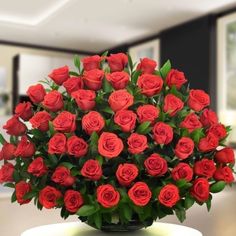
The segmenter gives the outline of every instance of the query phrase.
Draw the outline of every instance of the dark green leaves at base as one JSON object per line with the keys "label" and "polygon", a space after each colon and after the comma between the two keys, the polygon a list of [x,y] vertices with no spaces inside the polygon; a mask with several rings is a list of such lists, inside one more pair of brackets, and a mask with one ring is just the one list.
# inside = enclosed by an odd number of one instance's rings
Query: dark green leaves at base
{"label": "dark green leaves at base", "polygon": [[84,205],[78,210],[77,215],[82,216],[88,216],[92,215],[98,211],[98,207],[97,209],[95,205]]}

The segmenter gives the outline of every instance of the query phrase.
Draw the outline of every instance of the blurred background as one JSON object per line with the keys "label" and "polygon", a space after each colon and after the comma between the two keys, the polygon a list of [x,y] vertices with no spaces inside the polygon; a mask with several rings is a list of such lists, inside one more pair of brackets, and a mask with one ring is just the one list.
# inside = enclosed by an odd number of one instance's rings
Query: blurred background
{"label": "blurred background", "polygon": [[[25,92],[29,85],[33,84],[47,76],[51,69],[67,64],[72,68],[73,55],[78,53],[81,57],[101,53],[108,50],[112,53],[121,52],[129,52],[136,61],[146,56],[157,60],[159,65],[170,59],[173,67],[183,71],[190,82],[192,88],[198,88],[203,89],[211,95],[212,108],[216,110],[222,122],[232,126],[232,132],[229,138],[229,145],[236,148],[236,0],[170,0],[166,1],[156,0],[42,0],[35,1],[24,0],[0,0],[0,127],[11,117],[14,104],[27,98]],[[200,230],[204,236],[236,236],[236,191],[234,183],[233,187],[216,196],[212,203],[212,210],[209,215],[205,206],[201,208],[195,206],[187,213],[187,219],[183,224]],[[33,205],[21,206],[10,203],[11,190],[0,187],[0,236],[19,236],[25,229],[40,225],[61,222],[59,211],[51,210],[38,211]],[[162,222],[178,223],[175,217],[167,217]],[[67,221],[76,221],[76,217],[71,217]]]}

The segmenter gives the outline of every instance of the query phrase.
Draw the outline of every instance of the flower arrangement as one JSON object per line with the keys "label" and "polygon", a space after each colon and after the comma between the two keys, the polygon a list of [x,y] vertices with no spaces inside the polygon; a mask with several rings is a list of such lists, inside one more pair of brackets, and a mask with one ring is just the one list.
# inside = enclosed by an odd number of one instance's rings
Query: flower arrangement
{"label": "flower arrangement", "polygon": [[31,102],[19,103],[15,109],[15,113],[3,127],[10,136],[10,141],[6,141],[1,135],[0,140],[3,146],[0,154],[0,158],[4,163],[0,170],[0,182],[13,189],[12,202],[16,201],[20,204],[26,204],[32,200],[39,209],[61,208],[61,216],[65,218],[76,213],[81,220],[98,229],[102,229],[106,225],[118,225],[126,228],[132,224],[138,223],[146,227],[152,224],[156,219],[175,214],[181,222],[185,219],[186,212],[195,202],[200,205],[206,204],[208,211],[211,206],[212,194],[222,191],[226,185],[233,182],[234,151],[223,144],[231,129],[218,122],[217,114],[209,108],[210,100],[208,93],[197,89],[189,89],[184,73],[172,68],[169,60],[160,69],[156,71],[156,61],[144,57],[136,67],[130,56],[122,53],[106,55],[97,55],[83,58],[75,56],[74,63],[78,72],[70,71],[67,66],[53,70],[45,80],[29,87],[27,94]]}

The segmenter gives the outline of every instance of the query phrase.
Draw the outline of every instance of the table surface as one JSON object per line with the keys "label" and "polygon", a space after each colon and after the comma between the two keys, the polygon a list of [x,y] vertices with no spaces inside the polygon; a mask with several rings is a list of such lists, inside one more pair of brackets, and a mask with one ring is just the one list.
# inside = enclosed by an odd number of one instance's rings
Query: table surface
{"label": "table surface", "polygon": [[[70,223],[65,223],[48,225],[37,227],[27,230],[20,235],[22,236],[96,236],[104,236],[103,232],[95,230],[83,223],[77,222],[72,222]],[[171,224],[163,223],[154,223],[152,226],[146,229],[137,231],[132,233],[133,235],[142,236],[203,236],[200,232],[194,229],[180,225]],[[126,235],[130,235],[130,233],[112,233],[112,236]]]}

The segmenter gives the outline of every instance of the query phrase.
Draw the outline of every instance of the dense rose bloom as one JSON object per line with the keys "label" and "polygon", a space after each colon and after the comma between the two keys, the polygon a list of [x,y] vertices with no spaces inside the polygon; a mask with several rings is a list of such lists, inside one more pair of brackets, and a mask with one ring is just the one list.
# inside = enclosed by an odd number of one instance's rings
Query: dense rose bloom
{"label": "dense rose bloom", "polygon": [[68,80],[63,83],[63,85],[65,88],[67,92],[67,93],[71,95],[74,92],[80,89],[83,89],[83,79],[82,81],[81,77],[70,77]]}
{"label": "dense rose bloom", "polygon": [[13,181],[14,165],[10,163],[7,163],[3,165],[2,166],[0,169],[0,184],[4,183],[5,182],[13,182]]}
{"label": "dense rose bloom", "polygon": [[43,132],[45,132],[49,130],[49,121],[51,120],[51,116],[48,112],[44,111],[40,111],[36,113],[35,114],[29,121],[32,125],[32,127],[38,129]]}
{"label": "dense rose bloom", "polygon": [[99,69],[100,67],[100,63],[103,59],[104,58],[98,55],[94,55],[92,56],[85,57],[80,61],[82,61],[84,70],[87,71],[93,70],[95,69]]}
{"label": "dense rose bloom", "polygon": [[107,58],[108,63],[110,68],[112,72],[121,71],[122,71],[127,64],[128,62],[128,58],[126,54],[122,53],[118,53],[116,54],[112,54],[108,57]]}
{"label": "dense rose bloom", "polygon": [[66,210],[72,213],[76,213],[83,204],[84,203],[81,193],[77,191],[73,190],[67,190],[65,193],[64,198],[64,202]]}
{"label": "dense rose bloom", "polygon": [[163,85],[163,81],[161,77],[156,75],[146,74],[142,74],[138,79],[137,84],[140,89],[141,89],[141,93],[149,97],[153,96],[159,93],[162,89]]}
{"label": "dense rose bloom", "polygon": [[22,136],[22,137],[19,143],[18,144],[14,154],[17,157],[28,158],[32,157],[35,153],[36,149],[34,143],[30,142],[26,136]]}
{"label": "dense rose bloom", "polygon": [[24,197],[27,193],[31,191],[31,187],[29,183],[24,182],[26,181],[21,181],[17,183],[16,183],[15,187],[16,195],[17,202],[22,205],[22,204],[26,204],[30,202],[32,200],[28,199],[24,199]]}
{"label": "dense rose bloom", "polygon": [[197,90],[191,89],[190,92],[188,102],[189,107],[194,110],[198,112],[199,111],[200,111],[204,108],[210,104],[210,99],[209,95],[202,90]]}
{"label": "dense rose bloom", "polygon": [[193,170],[188,164],[184,163],[179,163],[178,165],[173,168],[171,173],[172,177],[175,181],[177,181],[181,179],[185,179],[188,183],[189,182],[192,180],[193,174]]}
{"label": "dense rose bloom", "polygon": [[187,137],[183,137],[179,139],[174,151],[176,156],[181,160],[183,160],[187,158],[193,153],[194,147],[194,143],[192,139]]}
{"label": "dense rose bloom", "polygon": [[225,126],[223,124],[217,123],[219,124],[215,124],[211,125],[208,131],[210,133],[214,134],[218,139],[222,139],[226,137],[227,136],[227,132]]}
{"label": "dense rose bloom", "polygon": [[212,133],[208,133],[206,137],[200,139],[198,146],[198,149],[203,152],[208,152],[216,149],[219,143],[219,141],[217,137],[213,134]]}
{"label": "dense rose bloom", "polygon": [[230,167],[226,166],[222,167],[217,168],[217,169],[214,174],[214,179],[218,181],[225,181],[227,183],[231,183],[235,180],[234,179],[233,173]]}
{"label": "dense rose bloom", "polygon": [[204,202],[208,200],[209,196],[209,183],[207,179],[203,178],[199,178],[195,180],[194,179],[193,185],[191,189],[191,194],[196,200],[200,202]]}
{"label": "dense rose bloom", "polygon": [[7,133],[7,134],[16,136],[20,136],[24,134],[25,133],[27,129],[26,125],[21,122],[16,116],[13,116],[13,117],[9,119],[3,127],[3,129],[5,129]]}
{"label": "dense rose bloom", "polygon": [[142,153],[147,147],[148,149],[147,141],[147,137],[144,135],[143,135],[136,133],[132,133],[127,140],[128,147],[128,151],[133,154],[137,154]]}
{"label": "dense rose bloom", "polygon": [[2,147],[1,151],[0,152],[0,160],[10,160],[14,158],[14,153],[16,149],[15,145],[7,142],[5,142]]}
{"label": "dense rose bloom", "polygon": [[152,123],[158,118],[159,114],[159,112],[160,112],[158,108],[152,105],[146,104],[148,105],[143,105],[138,107],[137,110],[138,119],[140,123],[147,122],[145,121],[150,121]]}
{"label": "dense rose bloom", "polygon": [[206,158],[196,162],[194,166],[194,171],[195,175],[196,175],[207,178],[207,179],[211,178],[216,170],[216,168],[215,164],[213,160],[210,160]]}
{"label": "dense rose bloom", "polygon": [[52,123],[54,127],[55,130],[66,133],[70,133],[75,131],[76,129],[76,115],[66,111],[63,111],[54,119]]}
{"label": "dense rose bloom", "polygon": [[81,110],[85,110],[85,111],[93,109],[93,108],[95,105],[95,101],[96,95],[94,91],[90,90],[89,90],[80,89],[75,92],[74,91],[71,95],[75,100],[77,104]]}
{"label": "dense rose bloom", "polygon": [[119,90],[119,89],[123,89],[128,85],[129,79],[129,74],[126,72],[122,71],[118,72],[120,71],[116,72],[114,72],[106,75],[107,82],[108,81],[109,81],[114,89]]}
{"label": "dense rose bloom", "polygon": [[97,181],[98,180],[102,177],[102,170],[101,166],[97,160],[89,159],[91,160],[87,160],[84,164],[81,170],[81,175],[91,180]]}
{"label": "dense rose bloom", "polygon": [[102,85],[102,81],[104,77],[104,72],[103,70],[95,69],[93,70],[85,71],[83,75],[83,80],[87,88],[91,89],[92,90],[96,90],[94,91],[101,89]]}
{"label": "dense rose bloom", "polygon": [[63,186],[72,186],[75,182],[75,177],[72,176],[69,169],[63,166],[60,166],[56,168],[52,175],[51,180]]}
{"label": "dense rose bloom", "polygon": [[188,129],[188,130],[190,133],[194,131],[195,129],[203,127],[202,126],[202,125],[200,121],[199,120],[198,116],[194,113],[189,113],[191,114],[188,114],[180,124],[181,127],[184,128]]}
{"label": "dense rose bloom", "polygon": [[116,134],[107,132],[103,132],[100,137],[98,141],[98,150],[99,154],[105,157],[109,158],[113,158],[119,156],[119,155],[122,151],[124,147],[122,140],[119,138],[118,137]]}
{"label": "dense rose bloom", "polygon": [[63,66],[65,67],[61,67],[53,70],[48,76],[49,77],[53,80],[56,84],[61,85],[69,78],[69,67],[67,66]]}
{"label": "dense rose bloom", "polygon": [[181,109],[185,106],[184,105],[183,101],[174,95],[173,94],[170,94],[166,95],[166,96],[164,100],[164,105],[163,109],[165,113],[168,113],[171,117],[175,116],[178,111],[183,110]]}
{"label": "dense rose bloom", "polygon": [[136,120],[137,116],[133,111],[129,110],[121,110],[117,112],[116,113],[114,117],[114,123],[116,123],[121,128],[123,132],[128,132],[132,131],[135,127]]}
{"label": "dense rose bloom", "polygon": [[216,161],[223,164],[234,163],[235,161],[234,150],[232,148],[226,147],[222,149],[216,153],[214,158],[215,158]]}
{"label": "dense rose bloom", "polygon": [[175,69],[171,69],[167,75],[166,80],[167,85],[170,87],[174,86],[178,89],[179,89],[183,86],[182,85],[186,83],[187,81],[183,72],[181,72]]}
{"label": "dense rose bloom", "polygon": [[25,121],[27,121],[33,116],[33,112],[31,103],[29,102],[24,102],[20,103],[16,106],[15,111],[16,116],[21,118]]}
{"label": "dense rose bloom", "polygon": [[43,103],[42,103],[44,107],[53,112],[56,112],[62,109],[64,105],[63,101],[63,97],[62,94],[55,90],[54,90],[50,92],[44,97]]}
{"label": "dense rose bloom", "polygon": [[215,112],[210,109],[204,109],[200,117],[200,120],[204,127],[205,126],[207,127],[212,125],[218,123],[218,118]]}
{"label": "dense rose bloom", "polygon": [[143,58],[139,60],[141,61],[140,62],[137,66],[137,70],[139,70],[144,74],[152,74],[154,72],[157,65],[156,61],[149,58]]}
{"label": "dense rose bloom", "polygon": [[38,157],[32,161],[28,167],[27,172],[37,177],[41,177],[42,176],[46,173],[47,173],[48,169],[44,162],[43,158],[42,157]]}
{"label": "dense rose bloom", "polygon": [[108,102],[111,108],[114,112],[116,112],[120,110],[124,110],[128,109],[128,107],[132,106],[134,101],[134,97],[129,93],[125,90],[119,90],[112,92],[109,97]]}
{"label": "dense rose bloom", "polygon": [[26,92],[32,102],[36,104],[41,103],[43,101],[46,94],[46,92],[43,86],[44,85],[38,84],[37,85],[33,85],[28,88],[27,92]]}
{"label": "dense rose bloom", "polygon": [[116,172],[116,177],[120,185],[128,187],[126,186],[128,186],[135,180],[138,175],[139,170],[138,169],[136,165],[127,163],[123,163],[125,164],[120,164]]}
{"label": "dense rose bloom", "polygon": [[88,150],[88,145],[84,140],[84,139],[78,137],[74,135],[75,136],[71,136],[67,141],[67,150],[68,154],[72,155],[76,157],[80,157],[85,156]]}
{"label": "dense rose bloom", "polygon": [[104,118],[101,115],[101,114],[95,111],[90,111],[90,112],[83,116],[82,119],[82,127],[85,132],[90,135],[94,132],[96,132],[98,133],[104,128],[105,124]]}
{"label": "dense rose bloom", "polygon": [[137,182],[132,186],[133,187],[129,189],[128,194],[129,197],[135,205],[140,206],[144,206],[148,204],[151,199],[152,195],[152,194],[147,184],[143,182]]}
{"label": "dense rose bloom", "polygon": [[161,144],[168,144],[172,141],[173,137],[173,131],[172,127],[167,124],[166,124],[163,122],[157,122],[154,126],[152,130],[153,134],[153,137],[156,143]]}
{"label": "dense rose bloom", "polygon": [[49,141],[48,146],[48,153],[51,154],[64,154],[66,151],[66,136],[64,134],[60,133],[56,133]]}
{"label": "dense rose bloom", "polygon": [[147,158],[144,162],[145,169],[147,170],[148,174],[150,174],[152,176],[162,176],[167,172],[168,168],[167,161],[158,154],[155,153],[153,154]]}
{"label": "dense rose bloom", "polygon": [[109,184],[104,184],[106,185],[100,185],[97,189],[97,199],[98,203],[99,203],[105,208],[111,208],[115,206],[119,203],[120,198],[120,194],[119,193],[113,186]]}
{"label": "dense rose bloom", "polygon": [[49,209],[53,208],[57,206],[57,202],[62,196],[61,192],[55,188],[50,186],[47,186],[41,190],[39,194],[39,201],[41,205],[47,209]]}
{"label": "dense rose bloom", "polygon": [[161,204],[167,207],[173,207],[180,199],[179,191],[178,187],[172,184],[166,184],[161,190],[158,196],[158,199]]}

